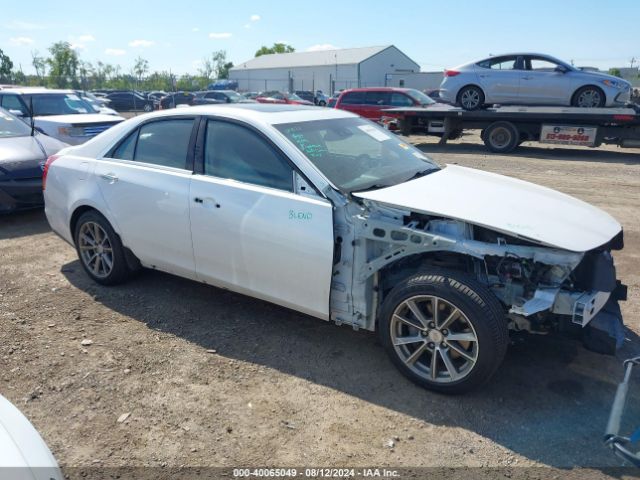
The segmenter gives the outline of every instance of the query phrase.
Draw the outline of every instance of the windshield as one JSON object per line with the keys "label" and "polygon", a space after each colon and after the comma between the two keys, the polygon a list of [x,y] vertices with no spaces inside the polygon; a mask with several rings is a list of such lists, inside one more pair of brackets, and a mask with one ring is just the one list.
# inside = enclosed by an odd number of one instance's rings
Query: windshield
{"label": "windshield", "polygon": [[247,99],[243,96],[234,91],[230,91],[225,93],[229,99],[233,103],[246,100]]}
{"label": "windshield", "polygon": [[294,100],[298,101],[302,101],[303,99],[301,97],[294,93],[290,93],[289,95],[288,93],[288,98]]}
{"label": "windshield", "polygon": [[439,166],[420,151],[396,135],[385,130],[368,120],[360,118],[345,118],[273,125],[283,134],[341,191],[349,192],[389,186],[404,182],[426,172],[438,170]]}
{"label": "windshield", "polygon": [[30,135],[30,128],[21,120],[2,109],[0,109],[0,138],[24,136]]}
{"label": "windshield", "polygon": [[435,101],[425,94],[424,93],[414,89],[409,89],[411,90],[406,91],[407,94],[422,105],[428,105],[436,103]]}
{"label": "windshield", "polygon": [[94,113],[95,109],[86,101],[82,99],[76,94],[65,94],[37,94],[24,96],[25,103],[29,106],[32,98],[33,104],[33,112],[35,116],[61,115],[74,114],[81,114]]}

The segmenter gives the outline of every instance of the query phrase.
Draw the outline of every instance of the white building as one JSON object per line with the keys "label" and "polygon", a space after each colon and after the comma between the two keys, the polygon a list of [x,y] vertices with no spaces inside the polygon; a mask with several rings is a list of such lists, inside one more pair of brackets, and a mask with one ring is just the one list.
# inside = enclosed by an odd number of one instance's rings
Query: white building
{"label": "white building", "polygon": [[275,90],[284,91],[307,90],[312,91],[321,90],[326,93],[348,88],[379,86],[386,86],[389,79],[396,74],[420,71],[419,65],[393,45],[384,46],[265,55],[257,57],[236,66],[230,70],[229,78],[238,82],[240,91],[266,91]]}

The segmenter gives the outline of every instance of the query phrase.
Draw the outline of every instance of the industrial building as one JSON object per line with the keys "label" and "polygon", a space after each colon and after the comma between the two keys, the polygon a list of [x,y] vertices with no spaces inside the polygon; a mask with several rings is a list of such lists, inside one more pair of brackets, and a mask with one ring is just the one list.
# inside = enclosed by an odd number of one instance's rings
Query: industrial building
{"label": "industrial building", "polygon": [[388,80],[398,74],[408,74],[420,71],[420,66],[394,45],[382,46],[265,55],[254,58],[232,68],[229,74],[229,78],[238,82],[238,88],[242,91],[266,91],[275,90],[284,91],[307,90],[313,91],[320,90],[328,94],[346,88],[385,86]]}

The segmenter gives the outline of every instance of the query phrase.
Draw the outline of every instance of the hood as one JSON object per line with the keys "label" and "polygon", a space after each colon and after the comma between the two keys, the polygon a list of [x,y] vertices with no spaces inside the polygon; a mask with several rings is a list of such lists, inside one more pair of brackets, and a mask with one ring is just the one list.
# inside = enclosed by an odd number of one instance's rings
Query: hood
{"label": "hood", "polygon": [[35,118],[36,124],[78,124],[107,123],[116,123],[125,119],[119,116],[100,114],[70,114],[68,115],[61,115],[39,116]]}
{"label": "hood", "polygon": [[0,140],[0,170],[12,173],[19,177],[23,176],[30,177],[36,176],[41,174],[41,169],[40,164],[45,161],[47,157],[57,152],[68,145],[46,135],[38,134],[34,137],[30,136],[26,136],[6,138]]}
{"label": "hood", "polygon": [[621,83],[627,84],[631,86],[630,82],[622,78],[616,76],[601,72],[588,71],[577,69],[577,73],[583,74],[583,75],[595,77],[601,80],[605,80],[606,79],[614,81]]}
{"label": "hood", "polygon": [[483,171],[451,165],[446,168],[423,177],[394,186],[372,191],[353,194],[354,196],[417,212],[456,219],[548,246],[575,252],[584,252],[602,246],[620,232],[622,226],[607,213],[582,201],[554,190],[516,179]]}

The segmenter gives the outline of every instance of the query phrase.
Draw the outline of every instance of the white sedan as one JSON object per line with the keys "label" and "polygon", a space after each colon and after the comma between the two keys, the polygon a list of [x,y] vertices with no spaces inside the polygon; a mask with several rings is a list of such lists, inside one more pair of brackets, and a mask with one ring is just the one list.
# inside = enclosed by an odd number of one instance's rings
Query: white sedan
{"label": "white sedan", "polygon": [[377,332],[392,360],[407,377],[424,387],[451,394],[472,389],[487,380],[500,365],[507,347],[509,329],[543,333],[574,328],[592,349],[613,352],[625,336],[617,300],[625,298],[625,287],[617,282],[610,250],[622,248],[622,227],[609,215],[572,197],[518,180],[457,166],[441,167],[399,137],[358,116],[340,110],[278,105],[219,105],[164,111],[136,117],[116,126],[81,146],[68,148],[48,159],[44,173],[46,214],[52,228],[76,249],[85,272],[98,283],[109,285],[123,282],[141,267],[156,269],[256,297],[326,320]]}

